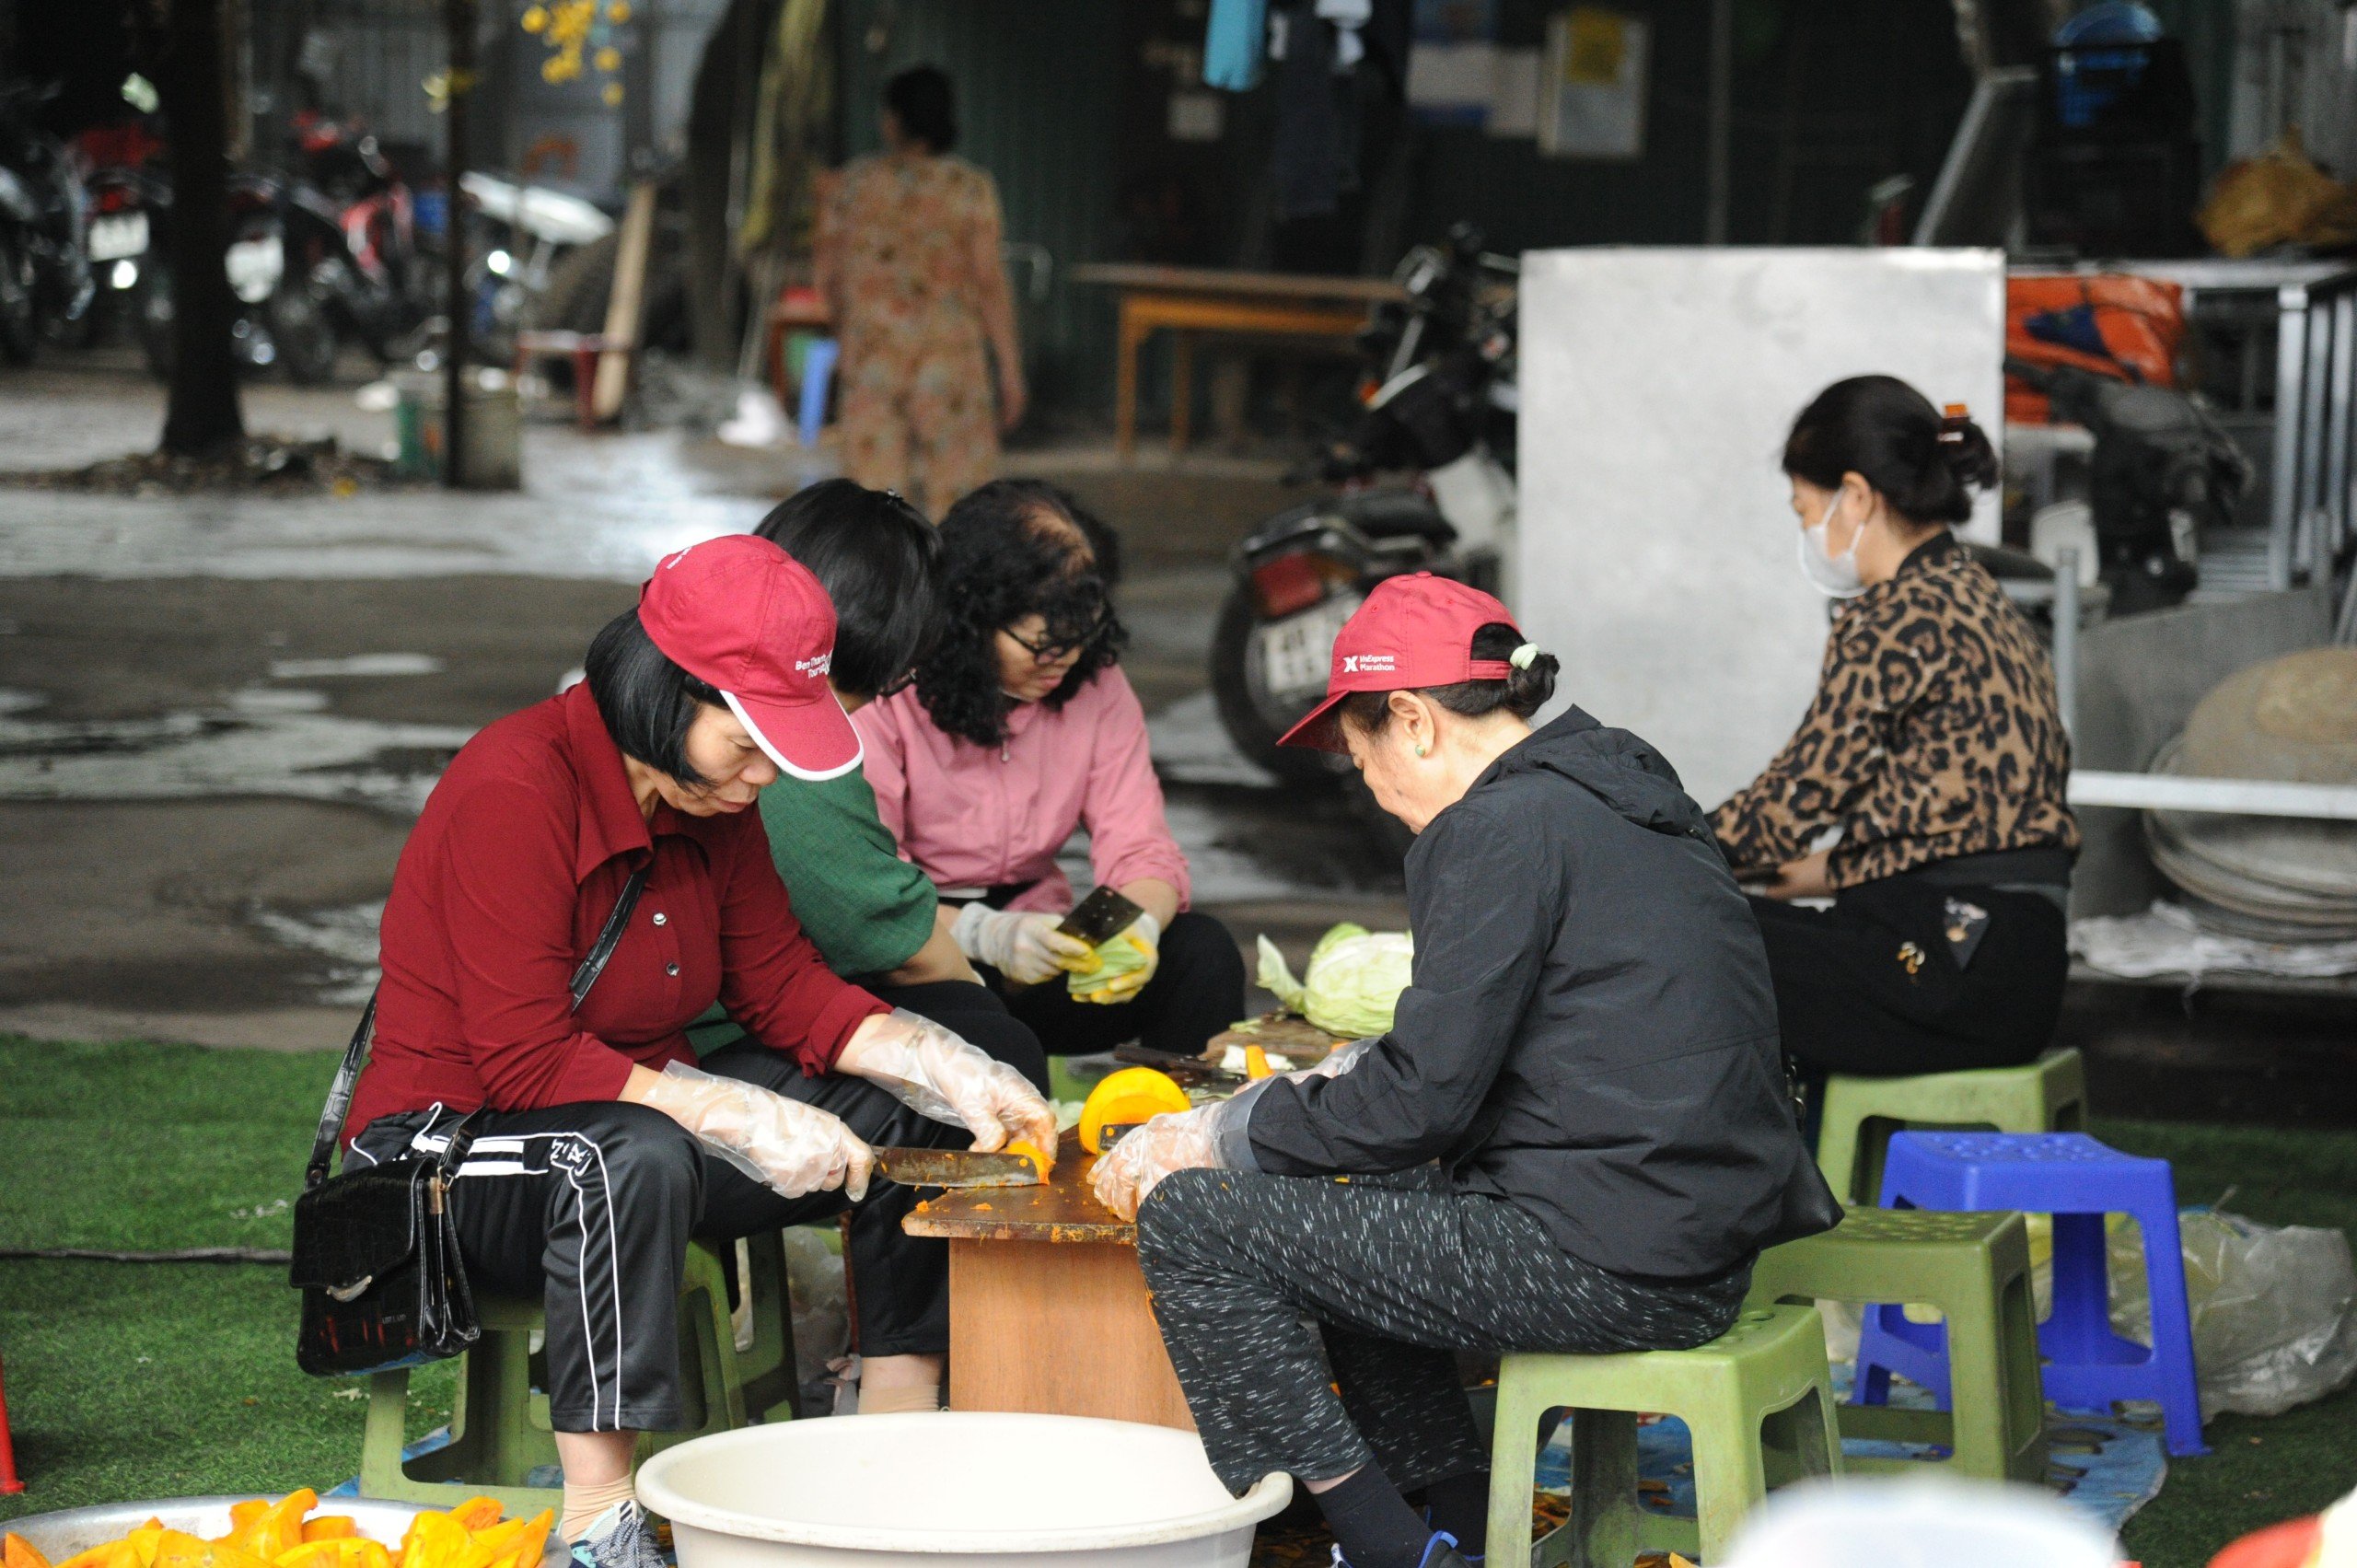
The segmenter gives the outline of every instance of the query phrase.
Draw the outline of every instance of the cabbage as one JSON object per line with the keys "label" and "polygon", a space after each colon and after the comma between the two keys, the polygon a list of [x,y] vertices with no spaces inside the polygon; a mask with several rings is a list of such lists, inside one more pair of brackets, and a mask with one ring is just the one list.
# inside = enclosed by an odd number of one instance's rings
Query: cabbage
{"label": "cabbage", "polygon": [[1302,979],[1296,980],[1281,953],[1264,934],[1258,939],[1260,985],[1275,994],[1287,1010],[1299,1014],[1320,1029],[1345,1039],[1365,1039],[1389,1031],[1398,997],[1409,983],[1413,955],[1412,937],[1406,933],[1374,933],[1349,922],[1330,928],[1314,947]]}

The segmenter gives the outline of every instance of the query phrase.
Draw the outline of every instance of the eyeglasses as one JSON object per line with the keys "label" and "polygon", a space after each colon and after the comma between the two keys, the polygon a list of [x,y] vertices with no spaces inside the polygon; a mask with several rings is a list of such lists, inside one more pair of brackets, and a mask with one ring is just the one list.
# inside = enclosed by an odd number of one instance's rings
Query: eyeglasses
{"label": "eyeglasses", "polygon": [[1101,641],[1112,624],[1113,611],[1109,606],[1101,606],[1096,613],[1093,622],[1078,635],[1061,635],[1046,633],[1036,642],[1024,639],[1010,630],[1002,628],[1003,634],[1030,654],[1036,662],[1051,663],[1065,656],[1086,651]]}

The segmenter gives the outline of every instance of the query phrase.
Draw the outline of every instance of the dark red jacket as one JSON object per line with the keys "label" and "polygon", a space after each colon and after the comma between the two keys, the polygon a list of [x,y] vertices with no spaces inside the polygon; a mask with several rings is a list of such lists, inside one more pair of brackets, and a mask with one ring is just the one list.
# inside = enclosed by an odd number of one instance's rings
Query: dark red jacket
{"label": "dark red jacket", "polygon": [[[683,1028],[716,999],[762,1043],[795,1055],[811,1074],[829,1069],[851,1031],[885,1004],[833,976],[792,914],[758,811],[694,819],[658,806],[651,821],[642,816],[617,749],[585,684],[491,725],[463,748],[435,788],[401,854],[381,925],[382,970],[376,1041],[346,1127],[352,1134],[382,1115],[427,1108],[518,1109],[616,1098],[633,1063],[694,1062]],[[568,981],[613,908],[631,870],[652,854],[653,869],[627,930],[576,1018],[569,1003]]]}

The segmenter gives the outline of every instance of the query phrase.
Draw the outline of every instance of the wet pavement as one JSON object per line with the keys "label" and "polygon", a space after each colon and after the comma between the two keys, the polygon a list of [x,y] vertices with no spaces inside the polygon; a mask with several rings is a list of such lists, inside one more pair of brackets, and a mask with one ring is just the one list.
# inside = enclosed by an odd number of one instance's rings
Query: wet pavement
{"label": "wet pavement", "polygon": [[[778,498],[829,470],[823,454],[740,450],[675,430],[593,436],[538,419],[527,424],[523,493],[463,496],[433,490],[295,497],[97,495],[0,486],[0,840],[10,878],[0,910],[0,1028],[57,1037],[133,1036],[299,1048],[337,1044],[372,980],[376,919],[407,826],[450,753],[484,722],[545,695],[664,552],[750,525]],[[1298,499],[1268,465],[1215,458],[1125,471],[1100,447],[1014,454],[1007,468],[1062,482],[1121,531],[1131,569],[1119,598],[1133,636],[1125,665],[1148,706],[1173,829],[1191,857],[1199,904],[1226,918],[1245,947],[1264,930],[1298,958],[1332,920],[1404,924],[1399,877],[1340,800],[1280,789],[1225,744],[1203,687],[1204,653],[1233,542],[1261,517]],[[134,367],[97,363],[44,366],[0,378],[0,459],[16,470],[75,467],[150,446],[160,423],[160,394]],[[353,385],[308,391],[259,382],[245,394],[249,429],[377,450],[391,437],[390,417],[357,407]]]}

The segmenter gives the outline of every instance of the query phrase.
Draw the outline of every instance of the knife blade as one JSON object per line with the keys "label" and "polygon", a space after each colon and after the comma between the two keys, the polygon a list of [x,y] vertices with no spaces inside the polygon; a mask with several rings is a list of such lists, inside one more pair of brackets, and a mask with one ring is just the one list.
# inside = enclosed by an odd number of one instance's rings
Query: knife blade
{"label": "knife blade", "polygon": [[879,1146],[873,1148],[878,1173],[888,1179],[908,1186],[950,1189],[1004,1188],[1041,1184],[1041,1177],[1030,1160],[1022,1155],[926,1148]]}

